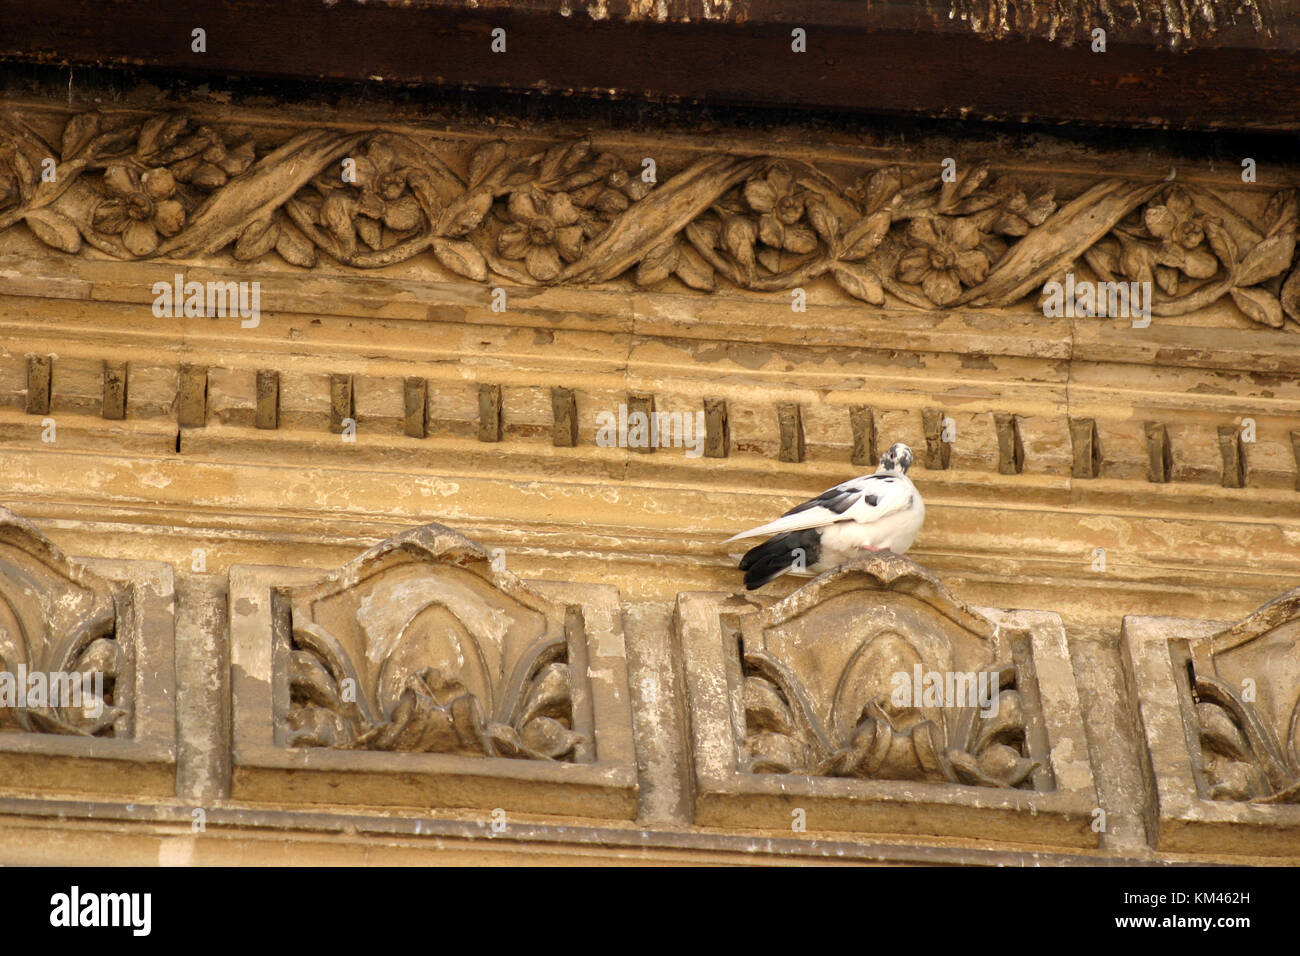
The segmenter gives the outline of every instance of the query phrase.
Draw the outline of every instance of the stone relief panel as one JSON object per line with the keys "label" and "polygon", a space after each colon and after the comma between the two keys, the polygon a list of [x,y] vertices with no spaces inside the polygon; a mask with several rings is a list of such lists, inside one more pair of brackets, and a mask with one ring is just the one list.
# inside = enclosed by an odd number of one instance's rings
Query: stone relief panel
{"label": "stone relief panel", "polygon": [[1133,616],[1124,620],[1124,640],[1158,800],[1157,835],[1161,849],[1217,849],[1268,854],[1300,851],[1300,588],[1278,597],[1236,624]]}
{"label": "stone relief panel", "polygon": [[235,797],[313,802],[509,809],[614,816],[634,815],[636,790],[625,660],[617,591],[608,587],[524,583],[494,563],[482,549],[444,526],[429,525],[392,537],[325,578],[308,572],[237,567],[230,571],[236,738]]}
{"label": "stone relief panel", "polygon": [[8,510],[0,509],[0,787],[44,791],[170,794],[174,791],[173,587],[171,567],[151,562],[79,561],[70,559],[32,524]]}
{"label": "stone relief panel", "polygon": [[685,660],[697,786],[697,824],[743,821],[754,826],[790,826],[792,813],[801,809],[808,829],[937,834],[1095,847],[1098,836],[1091,828],[1095,794],[1076,692],[1059,617],[1049,613],[969,608],[953,597],[929,572],[908,559],[890,556],[861,561],[825,574],[764,610],[735,597],[697,592],[679,596],[676,625]]}
{"label": "stone relief panel", "polygon": [[[784,291],[828,275],[848,295],[869,305],[936,309],[1009,306],[1035,298],[1046,283],[1074,273],[1113,298],[1138,282],[1155,291],[1150,313],[1175,317],[1225,301],[1256,325],[1281,329],[1300,323],[1300,268],[1294,268],[1298,207],[1295,189],[1275,191],[1264,206],[1210,186],[1096,176],[1086,183],[1022,182],[984,162],[964,162],[939,180],[932,171],[885,164],[844,173],[783,156],[706,153],[678,168],[649,171],[639,157],[608,153],[584,138],[540,148],[497,141],[468,148],[417,133],[304,128],[269,130],[184,112],[140,114],[97,112],[0,115],[0,231],[23,224],[41,243],[71,255],[88,250],[119,259],[194,259],[227,250],[240,262],[274,257],[310,269],[324,256],[349,267],[373,269],[426,256],[450,273],[480,283],[495,277],[523,285],[606,282],[628,275],[640,286],[655,288],[673,276],[687,288],[710,292],[722,284],[758,291]],[[1093,300],[1086,315],[1104,314],[1104,305]],[[38,174],[53,162],[52,181]]]}

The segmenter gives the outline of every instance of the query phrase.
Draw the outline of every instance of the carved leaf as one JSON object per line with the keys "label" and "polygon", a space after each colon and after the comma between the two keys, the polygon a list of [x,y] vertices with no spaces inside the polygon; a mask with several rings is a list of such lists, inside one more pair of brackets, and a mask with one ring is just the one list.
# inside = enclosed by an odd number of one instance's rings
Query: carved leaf
{"label": "carved leaf", "polygon": [[159,150],[170,146],[184,129],[188,122],[184,114],[162,114],[152,117],[142,125],[136,147],[136,155],[142,157],[150,156]]}
{"label": "carved leaf", "polygon": [[433,241],[432,248],[437,259],[445,267],[457,274],[476,281],[483,281],[487,278],[488,270],[485,258],[471,243],[461,240],[453,240],[438,238]]}
{"label": "carved leaf", "polygon": [[348,196],[338,193],[332,193],[326,200],[321,209],[322,223],[334,237],[345,254],[350,254],[355,250],[356,242],[355,229],[353,225],[354,203]]}
{"label": "carved leaf", "polygon": [[1196,712],[1201,731],[1201,741],[1203,746],[1209,750],[1235,760],[1248,761],[1253,759],[1248,742],[1241,730],[1231,719],[1224,709],[1212,703],[1203,701],[1197,704]]}
{"label": "carved leaf", "polygon": [[890,228],[892,217],[888,211],[882,210],[863,218],[847,231],[843,240],[845,250],[840,258],[849,261],[859,260],[870,254],[878,247]]}
{"label": "carved leaf", "polygon": [[81,234],[73,222],[61,213],[49,208],[34,209],[26,214],[25,221],[33,233],[45,244],[67,253],[75,253],[80,250],[82,242]]}
{"label": "carved leaf", "polygon": [[275,248],[279,235],[280,226],[273,217],[268,216],[250,223],[244,230],[236,243],[233,254],[234,258],[240,261],[252,261],[261,257]]}
{"label": "carved leaf", "polygon": [[884,293],[879,277],[867,267],[850,263],[833,263],[830,269],[838,284],[849,294],[870,304],[879,306],[884,304]]}
{"label": "carved leaf", "polygon": [[1272,237],[1284,232],[1292,233],[1297,225],[1297,221],[1300,217],[1300,200],[1295,189],[1288,189],[1277,192],[1271,197],[1265,212],[1265,219],[1269,224],[1266,235]]}
{"label": "carved leaf", "polygon": [[752,268],[755,263],[754,245],[758,237],[757,224],[745,216],[729,216],[724,220],[721,235],[722,248],[733,256],[743,267]]}
{"label": "carved leaf", "polygon": [[716,287],[715,271],[693,249],[683,247],[675,272],[679,279],[688,286],[697,290],[712,292]]}
{"label": "carved leaf", "polygon": [[806,203],[806,211],[809,219],[815,231],[829,247],[834,248],[839,234],[839,220],[832,212],[824,200],[815,196],[809,198]]}
{"label": "carved leaf", "polygon": [[518,724],[525,725],[540,717],[569,720],[571,711],[571,693],[568,664],[556,662],[549,664],[533,679],[521,712]]}
{"label": "carved leaf", "polygon": [[477,187],[488,174],[499,166],[508,154],[508,145],[503,141],[498,140],[481,145],[473,154],[469,168],[469,185],[471,189]]}
{"label": "carved leaf", "polygon": [[793,736],[797,732],[792,713],[774,685],[765,679],[751,675],[744,682],[742,693],[746,719],[746,726],[751,732],[760,731],[768,731]]}
{"label": "carved leaf", "polygon": [[1281,292],[1281,303],[1286,313],[1293,321],[1300,322],[1300,267],[1297,267],[1290,275],[1283,285]]}
{"label": "carved leaf", "polygon": [[1225,228],[1215,219],[1207,219],[1204,224],[1204,229],[1208,243],[1218,258],[1230,270],[1238,263],[1239,251],[1237,243],[1229,231]]}
{"label": "carved leaf", "polygon": [[316,656],[305,650],[296,650],[291,653],[290,664],[290,687],[292,693],[308,701],[340,713],[344,710],[343,704],[339,697],[335,680],[326,668]]}
{"label": "carved leaf", "polygon": [[1256,288],[1234,288],[1229,291],[1235,303],[1252,321],[1275,328],[1281,328],[1284,323],[1281,305],[1277,297],[1264,290]]}
{"label": "carved leaf", "polygon": [[658,246],[650,251],[638,266],[635,277],[636,285],[643,286],[654,285],[665,279],[675,271],[681,259],[678,240],[673,239]]}
{"label": "carved leaf", "polygon": [[880,209],[894,197],[902,189],[902,181],[901,170],[896,166],[889,166],[878,170],[870,176],[865,187],[863,201],[868,213],[873,213]]}
{"label": "carved leaf", "polygon": [[1238,286],[1251,286],[1277,275],[1289,267],[1295,250],[1295,236],[1290,234],[1280,234],[1265,239],[1253,248],[1242,261],[1237,277]]}
{"label": "carved leaf", "polygon": [[491,207],[493,199],[490,190],[475,194],[467,194],[449,205],[442,213],[437,231],[449,237],[463,237],[478,226]]}
{"label": "carved leaf", "polygon": [[61,158],[66,162],[81,151],[100,130],[101,126],[101,115],[96,111],[76,115],[69,120],[65,126],[62,134],[61,149]]}
{"label": "carved leaf", "polygon": [[685,228],[686,237],[697,247],[708,250],[717,247],[720,231],[720,225],[715,219],[701,219],[689,223]]}
{"label": "carved leaf", "polygon": [[290,264],[305,268],[314,267],[317,261],[317,249],[292,222],[281,221],[279,233],[275,248],[282,258]]}

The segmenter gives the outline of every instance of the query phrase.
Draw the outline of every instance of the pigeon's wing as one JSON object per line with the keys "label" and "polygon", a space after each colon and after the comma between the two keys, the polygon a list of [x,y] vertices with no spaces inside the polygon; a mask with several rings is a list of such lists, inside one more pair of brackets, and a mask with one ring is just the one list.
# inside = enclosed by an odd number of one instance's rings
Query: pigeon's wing
{"label": "pigeon's wing", "polygon": [[811,529],[845,521],[869,523],[907,507],[911,495],[906,479],[890,475],[872,475],[849,480],[790,510],[781,518],[733,536],[728,541],[751,537]]}

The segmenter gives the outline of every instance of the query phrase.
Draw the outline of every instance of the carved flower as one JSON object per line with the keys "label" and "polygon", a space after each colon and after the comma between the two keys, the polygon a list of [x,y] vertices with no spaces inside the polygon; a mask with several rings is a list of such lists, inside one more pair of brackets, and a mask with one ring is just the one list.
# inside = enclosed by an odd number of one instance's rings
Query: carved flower
{"label": "carved flower", "polygon": [[124,246],[135,256],[145,256],[154,252],[159,244],[159,235],[170,237],[179,232],[185,221],[185,208],[175,199],[176,183],[170,171],[165,168],[148,169],[142,174],[131,166],[115,165],[106,170],[103,181],[109,196],[95,208],[92,219],[94,230],[107,235],[120,235]]}
{"label": "carved flower", "polygon": [[743,195],[750,208],[760,214],[758,237],[767,246],[799,254],[815,252],[817,242],[813,230],[801,223],[807,208],[807,192],[797,188],[793,177],[787,168],[779,164],[773,166],[765,175],[753,177],[747,181],[743,189]]}
{"label": "carved flower", "polygon": [[516,191],[510,195],[507,210],[511,223],[499,234],[498,249],[508,259],[524,260],[529,274],[539,281],[550,281],[559,276],[563,261],[572,262],[580,257],[583,238],[583,228],[579,211],[568,194],[563,192],[546,193],[536,188]]}
{"label": "carved flower", "polygon": [[569,188],[569,194],[574,204],[584,209],[593,211],[605,220],[611,220],[648,194],[652,185],[629,173],[624,165],[616,156],[606,153],[599,156],[588,169],[574,174],[566,181],[566,186],[582,182],[580,188]]}
{"label": "carved flower", "polygon": [[993,231],[1003,235],[1014,236],[1024,236],[1034,227],[1041,225],[1057,208],[1053,191],[1046,189],[1039,191],[1030,197],[1022,190],[1000,180],[997,187],[1004,193],[1005,197],[993,226]]}
{"label": "carved flower", "polygon": [[897,276],[900,281],[920,285],[927,298],[939,307],[950,305],[960,297],[963,286],[972,287],[984,281],[990,266],[990,256],[980,247],[984,237],[970,218],[935,218],[911,219],[905,233],[905,241],[910,250],[904,253],[898,263]]}
{"label": "carved flower", "polygon": [[408,190],[410,168],[399,167],[396,153],[383,143],[375,141],[369,145],[366,155],[356,159],[356,185],[361,189],[363,198],[361,208],[364,215],[367,209],[381,208],[381,212],[375,217],[393,230],[404,231],[417,228],[421,222],[421,208],[415,197]]}
{"label": "carved flower", "polygon": [[[1202,247],[1205,239],[1205,223],[1208,217],[1194,214],[1194,207],[1186,192],[1179,187],[1172,187],[1166,196],[1164,204],[1148,205],[1143,214],[1143,223],[1147,230],[1161,244],[1154,251],[1154,260],[1158,266],[1179,271],[1191,278],[1204,279],[1213,276],[1218,269],[1218,261],[1208,249]],[[1176,287],[1176,276],[1162,275],[1157,271],[1162,287],[1172,294]],[[1174,289],[1165,287],[1172,284]]]}
{"label": "carved flower", "polygon": [[175,180],[208,190],[222,186],[232,177],[245,171],[255,159],[254,146],[250,137],[232,148],[227,146],[221,134],[210,127],[200,126],[186,135],[190,120],[182,114],[163,114],[150,119],[142,126],[136,149],[136,158],[151,166],[166,166]]}

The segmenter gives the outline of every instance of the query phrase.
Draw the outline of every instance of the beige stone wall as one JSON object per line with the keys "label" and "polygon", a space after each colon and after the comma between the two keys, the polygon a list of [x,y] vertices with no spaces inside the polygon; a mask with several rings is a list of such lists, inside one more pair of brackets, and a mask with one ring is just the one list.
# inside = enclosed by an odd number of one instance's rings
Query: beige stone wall
{"label": "beige stone wall", "polygon": [[[216,128],[228,153],[247,140],[256,162],[231,165],[223,186],[177,186],[192,201],[179,234],[141,255],[103,225],[104,171],[123,150],[140,167],[161,161],[140,145],[151,104],[107,112],[89,136],[120,128],[128,142],[78,148],[65,131],[81,109],[15,99],[3,127],[37,169],[44,142],[71,185],[32,220],[0,223],[0,501],[64,551],[118,582],[162,565],[175,580],[168,660],[134,661],[171,669],[177,691],[173,794],[145,787],[134,760],[46,748],[54,734],[5,752],[4,851],[12,861],[83,861],[107,851],[134,862],[278,861],[287,834],[297,861],[601,861],[1166,859],[1295,858],[1296,807],[1206,798],[1204,759],[1155,721],[1194,720],[1198,697],[1123,639],[1127,615],[1220,622],[1143,630],[1183,654],[1184,631],[1212,635],[1300,583],[1294,292],[1294,168],[1266,168],[1252,185],[1204,160],[1047,143],[1026,152],[1009,143],[909,142],[831,134],[815,145],[799,130],[642,133],[594,128],[591,155],[615,155],[626,178],[608,178],[623,199],[583,208],[595,231],[563,276],[538,280],[496,240],[511,223],[506,185],[467,233],[446,225],[486,181],[511,175],[484,129],[374,115],[276,111],[193,102],[179,145]],[[743,617],[798,607],[856,635],[877,603],[928,634],[925,616],[895,570],[860,569],[836,606],[789,578],[746,596],[723,540],[870,466],[871,450],[910,443],[928,520],[909,556],[933,576],[937,604],[977,616],[941,639],[987,665],[1003,646],[979,622],[1030,611],[1016,679],[1045,735],[1032,791],[874,772],[808,773],[806,793],[788,775],[704,772],[710,746],[735,766],[747,751],[744,656],[708,662]],[[480,573],[496,595],[510,574],[549,599],[587,608],[586,643],[603,627],[618,674],[571,676],[613,695],[592,768],[536,759],[287,747],[288,675],[274,653],[273,589],[308,586],[393,535],[435,521],[469,537],[498,565]],[[1154,230],[1173,189],[1193,196],[1212,279],[1160,265],[1165,308],[1145,329],[1115,318],[1044,316],[1037,290],[1066,271],[1116,270],[1128,243],[1170,258]],[[402,144],[396,168],[424,170],[438,198],[416,229],[380,231],[359,190],[341,226],[323,206],[294,234],[292,204],[347,156],[375,156],[374,142]],[[959,302],[937,302],[898,270],[910,218],[975,218],[995,241],[982,283],[959,281]],[[597,446],[598,414],[652,396],[656,411],[709,412],[711,456]],[[773,260],[754,186],[786,167],[830,219],[798,221],[817,248],[801,274],[798,247]],[[180,273],[189,281],[260,282],[261,319],[154,316],[154,284]],[[524,181],[562,159],[579,130],[541,125],[506,135]],[[1290,715],[1300,684],[1283,680],[1258,705],[1280,748],[1274,793],[1299,769]],[[1294,663],[1293,619],[1283,614],[1254,636]],[[741,711],[701,739],[705,687]],[[866,258],[849,257],[847,237],[885,231]],[[628,188],[652,156],[659,181],[642,196]],[[951,155],[961,178],[945,187],[938,172]],[[257,247],[269,220],[284,241]],[[58,771],[70,759],[90,760],[86,774]],[[434,548],[428,574],[452,573]],[[806,810],[807,830],[791,830],[792,810]],[[490,830],[495,808],[506,809],[506,830]],[[806,311],[792,311],[792,289],[806,292]],[[806,667],[831,667],[813,646]]]}

